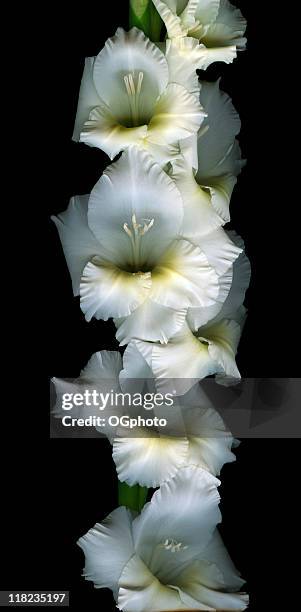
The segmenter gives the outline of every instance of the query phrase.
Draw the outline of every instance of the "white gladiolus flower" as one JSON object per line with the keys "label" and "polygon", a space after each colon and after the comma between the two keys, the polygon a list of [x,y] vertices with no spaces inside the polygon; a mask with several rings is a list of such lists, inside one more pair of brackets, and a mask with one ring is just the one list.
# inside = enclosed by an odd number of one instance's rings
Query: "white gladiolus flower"
{"label": "white gladiolus flower", "polygon": [[248,603],[248,595],[239,592],[244,582],[233,565],[216,528],[221,519],[218,507],[219,497],[216,487],[220,483],[207,472],[195,467],[180,469],[175,478],[164,484],[153,496],[140,515],[134,518],[131,512],[124,507],[117,508],[102,523],[98,524],[77,542],[85,553],[85,578],[94,582],[96,588],[110,588],[113,592],[118,608],[126,612],[159,612],[175,610],[244,610]]}
{"label": "white gladiolus flower", "polygon": [[[236,137],[240,130],[240,119],[233,106],[229,96],[219,89],[219,80],[215,83],[202,82],[200,98],[208,115],[197,136],[197,141],[189,141],[188,146],[182,148],[183,155],[171,161],[171,169],[169,173],[175,182],[182,196],[184,207],[184,218],[182,230],[183,236],[190,238],[206,235],[230,220],[229,205],[232,193],[243,164],[239,145]],[[197,151],[196,171],[192,167],[194,154],[188,149],[196,145]]]}
{"label": "white gladiolus flower", "polygon": [[[154,427],[135,432],[134,436],[127,437],[126,429],[113,439],[113,456],[119,479],[131,486],[138,484],[150,488],[156,488],[172,478],[182,467],[195,465],[209,471],[212,475],[219,475],[224,464],[235,461],[235,456],[231,451],[234,440],[220,416],[213,407],[209,400],[199,387],[195,386],[192,390],[181,398],[181,402],[175,396],[173,406],[168,408],[164,405],[156,408],[148,414],[149,418],[155,415],[160,418],[165,417],[168,425],[156,432]],[[129,345],[131,358],[134,350],[138,352],[134,344]],[[168,435],[171,429],[173,434]],[[169,417],[171,423],[169,427]]]}
{"label": "white gladiolus flower", "polygon": [[[135,346],[145,358],[155,377],[157,389],[163,392],[170,391],[171,383],[179,395],[186,394],[196,381],[215,374],[217,382],[224,385],[232,384],[239,381],[240,374],[235,361],[235,356],[246,316],[246,310],[242,305],[250,280],[250,263],[243,252],[233,266],[233,278],[231,288],[221,310],[217,313],[216,307],[205,309],[189,309],[187,321],[178,333],[173,336],[165,346],[155,343],[136,341]],[[230,233],[234,240],[243,246],[243,242],[235,234]]]}
{"label": "white gladiolus flower", "polygon": [[90,198],[82,196],[73,199],[67,211],[54,220],[58,229],[73,283],[74,294],[81,296],[81,307],[88,321],[94,316],[98,319],[115,318],[119,328],[116,336],[125,344],[132,336],[153,341],[167,342],[183,325],[188,308],[208,308],[221,300],[219,280],[233,264],[241,251],[222,231],[199,242],[192,242],[179,235],[183,217],[183,208],[181,196],[173,181],[167,176],[148,154],[135,147],[126,151],[119,161],[109,167],[91,192]]}
{"label": "white gladiolus flower", "polygon": [[[228,0],[152,0],[165,24],[168,37],[175,44],[172,51],[176,56],[178,47],[179,59],[185,50],[192,51],[192,62],[196,63],[195,68],[206,69],[212,62],[219,61],[230,63],[237,56],[237,50],[245,49],[246,41],[244,35],[247,24],[239,9],[235,8]],[[187,39],[193,37],[193,43]]]}
{"label": "white gladiolus flower", "polygon": [[173,145],[197,132],[204,117],[204,113],[198,100],[180,84],[170,81],[168,63],[162,52],[138,28],[132,28],[129,33],[119,28],[114,37],[109,39],[97,57],[86,59],[79,97],[78,107],[73,138],[104,150],[112,158],[132,144],[136,144],[146,149],[162,163],[166,163],[173,153]]}
{"label": "white gladiolus flower", "polygon": [[[161,390],[166,386],[166,379],[180,380],[173,385],[182,393],[187,392],[196,379],[203,379],[209,375],[216,374],[216,380],[222,384],[229,384],[240,381],[240,374],[235,361],[235,357],[241,335],[245,312],[241,311],[231,319],[221,319],[198,329],[196,332],[192,332],[187,323],[165,346],[157,345],[152,350],[152,367],[157,380],[157,388]],[[168,388],[171,382],[168,381]]]}
{"label": "white gladiolus flower", "polygon": [[[53,379],[57,394],[57,401],[53,411],[54,416],[61,419],[67,414],[76,419],[102,415],[106,418],[106,423],[95,428],[109,439],[113,448],[113,458],[115,462],[119,479],[131,486],[138,484],[149,487],[157,487],[174,476],[180,467],[192,465],[199,466],[218,476],[224,464],[236,460],[232,452],[233,438],[221,418],[204,392],[197,386],[182,398],[180,403],[176,397],[171,408],[160,401],[160,406],[147,411],[142,407],[136,409],[129,401],[126,394],[130,392],[133,399],[138,392],[142,396],[142,389],[147,381],[147,398],[157,395],[153,374],[146,361],[133,342],[125,350],[123,365],[120,353],[113,351],[101,351],[93,355],[77,379],[73,381]],[[135,418],[138,414],[145,418],[162,417],[170,419],[173,435],[169,435],[169,424],[161,429],[150,427],[140,429],[136,427],[134,434],[129,438],[126,427],[112,427],[107,423],[110,413],[117,415],[127,414]],[[70,397],[79,393],[84,394],[87,389],[92,392],[96,390],[104,398],[107,393],[109,400],[103,413],[99,413],[99,406],[92,404],[89,399],[89,405],[73,405],[72,410],[67,412],[63,407],[62,397]],[[125,401],[117,406],[110,404],[112,393],[123,394]]]}

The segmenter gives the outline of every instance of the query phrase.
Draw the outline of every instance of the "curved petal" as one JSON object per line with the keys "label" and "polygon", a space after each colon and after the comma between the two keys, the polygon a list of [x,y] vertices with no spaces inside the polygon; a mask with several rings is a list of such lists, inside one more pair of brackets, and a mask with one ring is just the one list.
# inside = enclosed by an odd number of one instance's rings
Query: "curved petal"
{"label": "curved petal", "polygon": [[176,83],[170,83],[155,105],[154,112],[148,127],[148,137],[150,141],[158,144],[173,143],[191,136],[197,132],[204,118],[204,112],[200,104],[195,95],[190,93],[183,87]]}
{"label": "curved petal", "polygon": [[195,18],[202,24],[207,25],[216,21],[220,6],[220,0],[198,0],[197,5],[195,12]]}
{"label": "curved petal", "polygon": [[[198,166],[198,162],[197,141],[198,139],[196,134],[183,140],[179,142],[180,148],[180,158],[183,156],[186,164],[191,168],[197,172]],[[170,162],[174,161],[170,159]]]}
{"label": "curved petal", "polygon": [[145,151],[154,158],[154,159],[165,171],[165,166],[170,163],[171,160],[179,156],[179,143],[158,144],[151,142],[146,136],[139,145]]}
{"label": "curved petal", "polygon": [[199,380],[215,373],[217,369],[216,363],[209,353],[207,343],[200,342],[191,332],[186,324],[185,324],[180,332],[170,339],[169,343],[162,346],[154,344],[152,354],[152,369],[156,377],[156,385],[158,389],[163,392],[166,388],[169,390],[171,382],[179,395],[182,395],[191,389]]}
{"label": "curved petal", "polygon": [[108,320],[108,318],[128,316],[132,312],[147,299],[152,283],[150,273],[133,273],[125,272],[107,262],[102,262],[95,258],[87,264],[83,272],[80,288],[81,304],[81,308],[85,315],[87,322],[94,316],[98,319]]}
{"label": "curved petal", "polygon": [[105,380],[109,379],[118,381],[119,375],[122,369],[122,359],[121,354],[117,351],[111,351],[104,350],[94,353],[87,364],[80,373],[81,383],[92,382],[99,382],[103,379]]}
{"label": "curved petal", "polygon": [[[233,279],[229,293],[218,316],[218,319],[227,318],[231,318],[241,306],[243,303],[245,298],[245,294],[250,284],[251,270],[250,262],[244,251],[243,251],[233,265]],[[240,248],[244,249],[244,242],[235,232],[231,231],[229,235],[233,242]]]}
{"label": "curved petal", "polygon": [[235,461],[235,455],[231,452],[232,442],[232,438],[225,435],[217,438],[211,437],[207,438],[195,437],[189,437],[189,450],[187,458],[187,465],[196,465],[205,469],[209,470],[209,472],[218,477],[222,468],[227,463]]}
{"label": "curved petal", "polygon": [[[220,512],[218,508],[219,496],[217,488],[220,482],[206,471],[195,467],[179,468],[175,477],[167,482],[163,483],[160,489],[154,494],[150,503],[146,504],[142,512],[133,522],[133,534],[135,549],[137,553],[153,574],[162,582],[166,584],[172,584],[174,576],[180,572],[182,567],[188,560],[193,559],[205,548],[217,524],[220,520]],[[178,545],[178,552],[171,552],[169,545],[170,542]]]}
{"label": "curved petal", "polygon": [[[206,179],[213,177],[220,176],[221,172],[219,167],[232,149],[236,136],[239,132],[241,127],[241,122],[229,96],[219,89],[219,80],[213,83],[202,82],[200,97],[201,103],[208,114],[202,126],[202,130],[198,138],[198,148],[199,168],[195,179],[201,184],[206,184]],[[207,130],[204,129],[208,126]]]}
{"label": "curved petal", "polygon": [[220,0],[220,6],[218,14],[215,21],[207,28],[206,33],[202,40],[206,46],[211,48],[216,47],[226,47],[235,45],[239,49],[244,49],[246,44],[246,39],[244,35],[246,29],[247,23],[240,10],[232,5],[228,0]]}
{"label": "curved petal", "polygon": [[85,568],[83,574],[86,580],[93,581],[96,588],[110,588],[116,597],[118,590],[118,582],[121,574],[126,564],[134,552],[132,537],[132,520],[130,512],[125,507],[120,507],[113,511],[101,524],[97,524],[85,535],[78,540],[78,544],[84,552],[85,556]]}
{"label": "curved petal", "polygon": [[233,277],[233,266],[242,251],[241,247],[235,244],[227,233],[221,228],[217,228],[216,230],[198,239],[194,238],[194,241],[199,243],[200,247],[204,252],[210,265],[215,271],[218,277],[218,294],[214,303],[203,308],[189,308],[187,319],[190,327],[195,331],[201,326],[205,325],[218,315],[230,291]]}
{"label": "curved petal", "polygon": [[[243,160],[240,146],[237,139],[235,140],[232,147],[230,147],[228,154],[224,158],[222,162],[218,166],[219,174],[219,178],[223,178],[224,176],[231,175],[237,177],[246,163],[246,160]],[[211,176],[211,181],[213,178]]]}
{"label": "curved petal", "polygon": [[183,86],[189,93],[194,93],[199,99],[200,87],[199,79],[196,71],[203,65],[204,57],[206,54],[206,48],[195,39],[191,37],[185,37],[178,39],[166,40],[166,57],[169,68],[169,81]]}
{"label": "curved petal", "polygon": [[184,28],[180,18],[177,14],[176,10],[176,6],[168,0],[152,0],[158,12],[166,27],[168,36],[170,38],[181,36],[185,36],[187,33],[187,29]]}
{"label": "curved petal", "polygon": [[166,437],[155,437],[129,438],[115,438],[113,445],[113,458],[116,465],[119,480],[124,481],[131,486],[138,484],[151,488],[155,488],[161,485],[165,481],[175,476],[180,466],[187,463],[186,459],[188,447],[188,441],[186,438]]}
{"label": "curved petal", "polygon": [[122,345],[126,344],[134,338],[145,340],[151,342],[156,342],[167,343],[170,337],[174,335],[184,325],[187,309],[183,308],[176,310],[163,306],[149,299],[148,299],[127,318],[114,321],[117,328],[116,338]]}
{"label": "curved petal", "polygon": [[210,588],[220,589],[225,588],[232,591],[236,591],[240,589],[245,582],[241,577],[238,571],[232,561],[220,535],[218,529],[216,529],[212,537],[208,543],[205,550],[202,555],[207,564],[214,565],[219,571],[219,575],[210,575],[210,567],[208,572],[204,573],[204,577],[203,584]]}
{"label": "curved petal", "polygon": [[138,224],[148,223],[149,229],[143,235],[139,244],[139,263],[141,267],[134,271],[139,271],[147,265],[150,270],[160,255],[177,234],[183,218],[183,206],[181,196],[175,184],[149,155],[136,147],[132,147],[124,153],[117,162],[109,166],[92,191],[89,201],[88,221],[91,228],[98,240],[111,254],[111,260],[122,266],[126,264],[133,265],[135,260],[129,232],[125,230],[125,223],[128,229],[133,231],[133,214]]}
{"label": "curved petal", "polygon": [[[217,589],[205,586],[202,581],[208,581],[214,583],[220,574],[219,570],[214,564],[207,564],[196,560],[194,563],[187,567],[177,580],[177,584],[183,592],[182,596],[183,602],[189,606],[191,597],[210,610],[217,611],[215,610],[240,611],[244,610],[248,607],[249,599],[245,593],[235,592],[227,592],[226,588],[222,589]],[[185,597],[186,593],[188,596],[186,601]]]}
{"label": "curved petal", "polygon": [[205,255],[199,247],[184,239],[180,239],[173,242],[167,251],[162,255],[160,260],[152,273],[152,287],[150,296],[152,300],[162,305],[176,309],[198,306],[205,307],[215,302],[218,295],[218,280],[216,272],[209,264]]}
{"label": "curved petal", "polygon": [[147,126],[143,125],[138,127],[126,127],[120,124],[113,115],[110,109],[104,102],[100,101],[97,107],[91,111],[88,119],[84,124],[80,136],[80,141],[92,147],[96,147],[102,149],[112,160],[119,153],[132,145],[141,145],[147,133]]}
{"label": "curved petal", "polygon": [[[189,442],[189,447],[186,461],[188,465],[195,465],[201,467],[210,471],[213,475],[218,476],[225,463],[231,462],[235,461],[235,456],[231,451],[233,443],[233,437],[229,431],[220,415],[212,406],[210,401],[206,397],[205,406],[203,396],[197,397],[197,401],[194,406],[188,404],[187,394],[182,400],[184,407],[187,403],[187,409],[183,410],[183,414],[185,425],[185,429]],[[196,389],[200,388],[197,384]]]}
{"label": "curved petal", "polygon": [[163,585],[151,572],[148,568],[138,556],[134,555],[129,561],[122,572],[119,583],[118,608],[126,612],[141,612],[142,609],[145,612],[164,612],[174,610],[188,610],[181,600],[178,591],[168,586]]}
{"label": "curved petal", "polygon": [[231,196],[234,188],[236,184],[237,180],[236,176],[230,174],[216,178],[206,179],[206,186],[210,193],[212,206],[216,214],[222,220],[222,224],[228,223],[230,220],[230,213],[229,208]]}
{"label": "curved petal", "polygon": [[94,57],[89,57],[85,59],[84,69],[81,82],[74,128],[72,139],[79,142],[80,134],[84,124],[88,119],[92,109],[99,105],[100,100],[93,81],[93,71]]}
{"label": "curved petal", "polygon": [[217,380],[219,382],[223,384],[229,384],[235,382],[241,378],[235,361],[235,357],[241,334],[241,326],[233,320],[224,319],[202,329],[198,333],[198,337],[202,340],[208,342],[208,352],[212,359],[217,363],[222,374]]}
{"label": "curved petal", "polygon": [[133,75],[134,79],[138,77],[139,73],[143,73],[143,80],[141,90],[139,94],[138,125],[143,125],[149,121],[155,101],[165,89],[168,83],[168,67],[165,57],[158,47],[147,38],[142,31],[134,27],[129,32],[125,32],[122,28],[118,28],[114,36],[108,39],[103,49],[95,59],[93,71],[94,84],[99,96],[111,109],[112,113],[121,124],[126,125],[131,116],[131,112],[127,90],[124,80],[124,76]]}
{"label": "curved petal", "polygon": [[220,277],[225,274],[228,270],[232,268],[234,263],[242,252],[242,249],[233,242],[227,232],[222,228],[217,228],[216,230],[198,240],[199,245],[204,252],[209,263]]}
{"label": "curved petal", "polygon": [[153,378],[153,374],[150,366],[151,362],[151,345],[147,345],[148,349],[142,354],[139,350],[136,342],[132,341],[127,347],[123,355],[123,368],[120,374],[120,380],[122,384],[126,383],[127,379],[142,379]]}
{"label": "curved petal", "polygon": [[203,53],[203,58],[202,65],[199,66],[200,69],[205,70],[213,63],[218,62],[223,62],[227,64],[232,63],[237,56],[236,46],[232,45],[233,46],[217,47],[209,48],[206,46]]}
{"label": "curved petal", "polygon": [[213,231],[224,223],[223,219],[216,211],[212,204],[212,198],[208,190],[202,188],[196,181],[190,164],[183,157],[171,162],[172,168],[171,176],[179,190],[182,197],[184,208],[184,217],[181,232],[182,235],[187,238],[201,237]]}
{"label": "curved petal", "polygon": [[88,225],[87,215],[89,195],[76,196],[71,199],[67,210],[55,217],[51,217],[57,228],[72,281],[74,295],[79,295],[81,277],[85,266],[90,259],[100,253],[101,247]]}
{"label": "curved petal", "polygon": [[224,304],[231,290],[233,278],[233,269],[237,259],[230,268],[228,268],[218,279],[219,289],[218,296],[215,303],[205,308],[189,308],[187,312],[187,323],[192,331],[196,331],[201,327],[206,325],[212,321],[220,318],[220,314]]}

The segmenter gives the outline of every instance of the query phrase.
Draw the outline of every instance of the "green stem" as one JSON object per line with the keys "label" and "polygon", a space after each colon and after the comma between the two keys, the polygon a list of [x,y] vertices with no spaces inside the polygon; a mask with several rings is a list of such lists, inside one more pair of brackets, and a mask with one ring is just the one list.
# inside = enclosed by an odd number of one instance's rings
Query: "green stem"
{"label": "green stem", "polygon": [[129,27],[136,27],[142,30],[151,40],[156,42],[160,41],[160,36],[163,23],[152,1],[153,0],[130,0],[129,13]]}
{"label": "green stem", "polygon": [[148,487],[142,487],[138,485],[131,487],[125,483],[118,481],[118,501],[120,506],[125,506],[130,509],[135,511],[140,512],[145,504],[147,497],[148,491]]}

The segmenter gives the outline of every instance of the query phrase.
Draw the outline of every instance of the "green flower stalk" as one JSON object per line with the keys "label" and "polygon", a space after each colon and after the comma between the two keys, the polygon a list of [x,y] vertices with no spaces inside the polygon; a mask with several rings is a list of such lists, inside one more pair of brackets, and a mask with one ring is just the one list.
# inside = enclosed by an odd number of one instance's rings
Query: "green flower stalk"
{"label": "green flower stalk", "polygon": [[130,0],[129,13],[129,24],[130,28],[135,26],[143,31],[147,37],[148,37],[153,41],[160,41],[161,32],[163,23],[152,1],[153,0]]}
{"label": "green flower stalk", "polygon": [[132,486],[132,487],[123,482],[118,481],[118,498],[119,506],[125,506],[130,509],[136,511],[140,513],[146,502],[148,491],[148,487],[143,487],[139,485]]}

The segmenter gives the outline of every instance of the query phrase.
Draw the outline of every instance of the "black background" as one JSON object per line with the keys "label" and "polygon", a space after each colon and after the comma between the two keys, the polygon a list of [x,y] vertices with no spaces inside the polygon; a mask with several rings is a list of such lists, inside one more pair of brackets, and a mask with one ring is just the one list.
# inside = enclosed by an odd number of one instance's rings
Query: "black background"
{"label": "black background", "polygon": [[[94,351],[117,348],[113,324],[93,321],[87,325],[71,290],[71,283],[55,228],[49,220],[50,215],[65,209],[71,195],[89,192],[109,161],[102,151],[71,142],[71,138],[84,57],[97,54],[118,25],[127,26],[127,0],[113,3],[100,1],[80,6],[47,4],[34,15],[36,40],[28,58],[38,90],[28,121],[27,144],[17,155],[21,165],[27,160],[34,180],[33,195],[37,195],[37,209],[27,208],[28,229],[34,229],[32,241],[27,238],[26,258],[31,257],[30,292],[24,266],[17,267],[18,282],[23,286],[23,303],[28,304],[31,320],[21,313],[22,330],[29,335],[17,348],[18,373],[27,364],[30,372],[23,387],[16,382],[14,391],[22,393],[24,399],[13,408],[24,428],[18,427],[19,439],[13,452],[14,463],[7,459],[7,484],[6,493],[8,516],[3,523],[4,561],[1,582],[2,589],[65,589],[71,591],[71,609],[114,611],[110,592],[96,590],[80,577],[84,559],[75,541],[117,505],[116,482],[110,447],[105,441],[77,439],[49,440],[48,376],[75,377]],[[294,281],[290,263],[293,257],[289,226],[289,208],[295,205],[287,201],[284,164],[287,153],[279,144],[285,98],[280,95],[279,75],[287,75],[279,48],[274,45],[280,17],[273,3],[258,3],[236,0],[248,20],[248,49],[231,65],[217,64],[205,73],[210,81],[222,74],[222,88],[231,95],[242,120],[241,144],[248,163],[241,176],[232,201],[232,225],[245,240],[253,271],[252,281],[247,300],[249,316],[239,350],[238,363],[243,376],[280,378],[300,375],[295,354],[295,327],[292,306]],[[293,585],[287,585],[285,573],[289,566],[297,513],[294,470],[298,467],[299,440],[244,440],[237,452],[237,462],[224,468],[222,475],[222,533],[233,559],[247,581],[251,599],[250,610],[288,609],[294,602]],[[46,235],[43,239],[37,225],[40,214],[44,215]],[[39,166],[31,163],[32,152],[38,153]],[[28,236],[26,225],[18,228]],[[30,352],[37,339],[39,347]]]}

